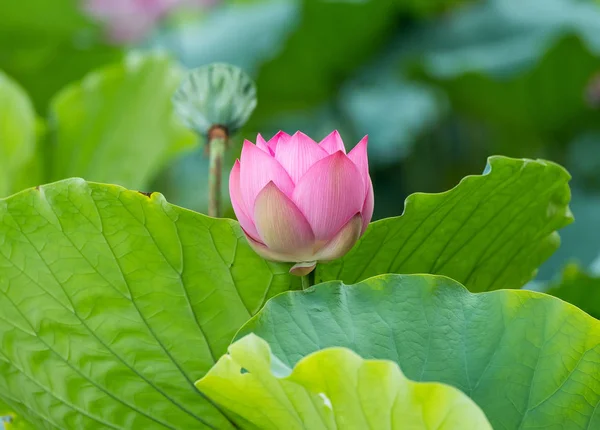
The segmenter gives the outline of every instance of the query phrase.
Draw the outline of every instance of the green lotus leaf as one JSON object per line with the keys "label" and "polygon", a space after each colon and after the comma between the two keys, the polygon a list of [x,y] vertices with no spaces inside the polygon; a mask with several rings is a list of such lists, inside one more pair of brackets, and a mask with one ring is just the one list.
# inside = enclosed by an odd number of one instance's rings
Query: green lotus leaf
{"label": "green lotus leaf", "polygon": [[570,192],[568,185],[570,175],[559,165],[542,160],[514,159],[496,156],[490,158],[484,175],[465,177],[455,188],[440,194],[415,193],[407,198],[403,215],[385,219],[372,223],[358,244],[343,258],[332,263],[318,266],[316,279],[320,281],[337,280],[352,283],[385,273],[428,273],[446,275],[462,283],[471,291],[483,291],[504,288],[520,288],[534,277],[537,269],[559,246],[560,240],[556,230],[572,222],[572,216],[568,207]]}
{"label": "green lotus leaf", "polygon": [[50,180],[59,180],[75,176],[99,182],[115,183],[131,188],[145,190],[148,184],[169,159],[181,151],[193,147],[196,141],[194,134],[183,125],[176,116],[170,99],[183,78],[183,71],[166,56],[160,54],[144,55],[134,52],[122,61],[90,73],[80,82],[67,87],[56,96],[51,105],[53,148],[52,146]]}
{"label": "green lotus leaf", "polygon": [[288,273],[289,265],[267,263],[252,251],[236,221],[211,218],[170,205],[157,193],[146,195],[117,186],[88,183],[80,179],[71,179],[21,192],[0,202],[0,398],[19,416],[43,422],[45,428],[113,428],[148,429],[233,428],[232,418],[198,392],[194,385],[226,350],[237,329],[273,295],[300,286]]}
{"label": "green lotus leaf", "polygon": [[34,109],[30,100],[25,92],[17,83],[0,71],[0,197],[4,197],[17,191],[24,182],[29,186],[36,185],[35,179],[39,177],[39,170],[29,168],[36,157],[36,117]]}
{"label": "green lotus leaf", "polygon": [[439,383],[421,383],[408,380],[394,362],[385,360],[365,360],[347,348],[330,348],[313,353],[300,360],[292,371],[284,366],[272,355],[268,344],[257,336],[250,334],[229,346],[229,354],[222,357],[206,376],[195,384],[198,388],[217,403],[233,411],[251,424],[245,428],[258,428],[267,430],[340,429],[350,430],[375,429],[396,429],[483,430],[491,428],[483,412],[466,396],[455,388]]}
{"label": "green lotus leaf", "polygon": [[347,347],[366,359],[384,359],[396,362],[408,378],[415,381],[437,381],[454,386],[472,398],[484,412],[495,429],[531,429],[535,428],[578,429],[600,429],[600,322],[570,304],[545,294],[522,290],[503,290],[474,294],[449,278],[432,275],[382,275],[354,285],[345,285],[338,281],[317,285],[304,292],[288,292],[271,299],[262,311],[239,331],[238,338],[252,332],[268,342],[275,356],[288,366],[292,366],[307,355],[327,347]]}

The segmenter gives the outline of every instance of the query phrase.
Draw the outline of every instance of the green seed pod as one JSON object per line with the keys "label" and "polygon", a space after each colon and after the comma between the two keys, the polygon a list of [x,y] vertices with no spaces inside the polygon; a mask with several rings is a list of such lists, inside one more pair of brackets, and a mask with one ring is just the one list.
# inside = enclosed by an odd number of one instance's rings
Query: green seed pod
{"label": "green seed pod", "polygon": [[256,106],[256,87],[251,78],[243,71],[237,67],[227,64],[216,63],[191,70],[172,98],[177,112],[186,125],[203,135],[208,136],[210,129],[215,126],[225,128],[230,136],[245,124]]}

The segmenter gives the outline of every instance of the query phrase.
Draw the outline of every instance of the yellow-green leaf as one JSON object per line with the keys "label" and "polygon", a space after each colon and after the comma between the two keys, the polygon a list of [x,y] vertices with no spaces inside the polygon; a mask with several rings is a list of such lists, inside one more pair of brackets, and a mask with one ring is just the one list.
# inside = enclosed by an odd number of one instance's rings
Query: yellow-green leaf
{"label": "yellow-green leaf", "polygon": [[[347,348],[330,348],[313,353],[300,360],[291,371],[272,355],[268,344],[257,336],[250,334],[230,346],[228,355],[223,356],[205,377],[196,383],[197,387],[216,402],[236,413],[257,428],[268,430],[321,430],[330,429],[359,430],[365,429],[390,430],[418,429],[423,430],[483,430],[491,428],[483,412],[466,396],[457,389],[444,384],[414,382],[407,379],[394,362],[385,360],[365,360]],[[255,428],[249,425],[242,428]]]}
{"label": "yellow-green leaf", "polygon": [[17,415],[42,421],[45,427],[67,429],[230,429],[233,419],[199,393],[193,382],[203,376],[226,350],[237,329],[273,295],[299,286],[299,281],[288,274],[289,265],[268,263],[253,253],[236,221],[211,218],[168,204],[161,194],[146,195],[117,186],[88,183],[80,179],[71,179],[24,191],[0,201],[0,397]]}

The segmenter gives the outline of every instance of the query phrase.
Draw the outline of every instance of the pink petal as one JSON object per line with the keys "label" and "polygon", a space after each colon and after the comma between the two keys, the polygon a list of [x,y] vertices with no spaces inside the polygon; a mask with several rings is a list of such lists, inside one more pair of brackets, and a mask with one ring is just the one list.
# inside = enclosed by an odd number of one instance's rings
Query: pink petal
{"label": "pink petal", "polygon": [[372,218],[374,209],[374,193],[372,183],[370,179],[369,180],[367,191],[367,195],[361,212],[363,225],[361,232],[361,236],[365,231]]}
{"label": "pink petal", "polygon": [[298,182],[294,191],[292,199],[308,220],[317,240],[330,240],[352,216],[361,211],[365,200],[365,187],[359,171],[343,152],[339,151],[314,164]]}
{"label": "pink petal", "polygon": [[350,251],[360,237],[363,223],[362,215],[356,213],[342,228],[317,254],[317,261],[328,261],[340,258]]}
{"label": "pink petal", "polygon": [[349,152],[348,157],[358,168],[360,172],[364,182],[366,188],[370,181],[368,159],[367,150],[368,140],[368,136],[366,136]]}
{"label": "pink petal", "polygon": [[369,172],[367,148],[368,144],[368,136],[365,136],[351,151],[348,156],[358,168],[365,184],[367,193],[366,195],[364,204],[361,212],[363,220],[363,228],[361,234],[365,231],[372,217],[374,208],[374,196],[372,182],[370,178]]}
{"label": "pink petal", "polygon": [[315,238],[308,221],[296,206],[284,193],[280,191],[274,183],[270,182],[257,196],[254,211],[254,219],[262,242],[270,249],[275,252],[293,255],[299,255],[304,251],[312,248]]}
{"label": "pink petal", "polygon": [[257,137],[256,142],[256,146],[261,149],[268,154],[273,155],[273,154],[270,150],[267,143],[264,139],[261,134],[258,134]]}
{"label": "pink petal", "polygon": [[268,147],[271,149],[273,155],[276,151],[276,149],[279,143],[288,141],[291,137],[290,135],[282,131],[280,131],[272,137],[267,143]]}
{"label": "pink petal", "polygon": [[231,171],[229,181],[229,189],[232,206],[238,220],[241,226],[247,234],[258,240],[260,237],[252,220],[249,216],[240,192],[240,163],[237,159]]}
{"label": "pink petal", "polygon": [[342,151],[345,155],[346,150],[341,137],[338,131],[336,129],[332,132],[320,142],[319,146],[327,152],[327,153],[332,154],[338,151]]}
{"label": "pink petal", "polygon": [[294,184],[286,171],[273,157],[246,140],[243,146],[240,164],[240,188],[243,201],[248,214],[253,216],[254,203],[257,196],[260,192],[269,182],[273,181],[277,187],[287,195],[291,196],[294,188]]}
{"label": "pink petal", "polygon": [[259,255],[263,258],[270,261],[281,262],[294,262],[294,257],[286,254],[278,253],[274,251],[269,249],[267,246],[260,242],[255,240],[251,237],[247,235],[248,242],[253,250]]}
{"label": "pink petal", "polygon": [[318,144],[309,137],[301,132],[297,132],[289,140],[280,140],[277,146],[275,157],[286,170],[289,174],[294,183],[297,183],[310,167],[318,161],[328,156],[327,152],[320,148]]}

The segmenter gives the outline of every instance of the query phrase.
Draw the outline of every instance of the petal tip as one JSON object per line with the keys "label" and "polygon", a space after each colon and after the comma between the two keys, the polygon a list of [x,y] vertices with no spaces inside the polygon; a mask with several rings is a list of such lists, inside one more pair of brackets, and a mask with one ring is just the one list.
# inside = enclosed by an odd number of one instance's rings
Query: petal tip
{"label": "petal tip", "polygon": [[295,264],[289,271],[290,274],[301,277],[301,276],[305,276],[312,272],[315,268],[316,267],[316,263],[317,262],[314,261],[310,262],[303,262]]}
{"label": "petal tip", "polygon": [[318,144],[330,154],[334,153],[335,151],[342,150],[345,154],[345,147],[342,139],[340,134],[338,130],[334,130],[322,140],[322,141]]}

